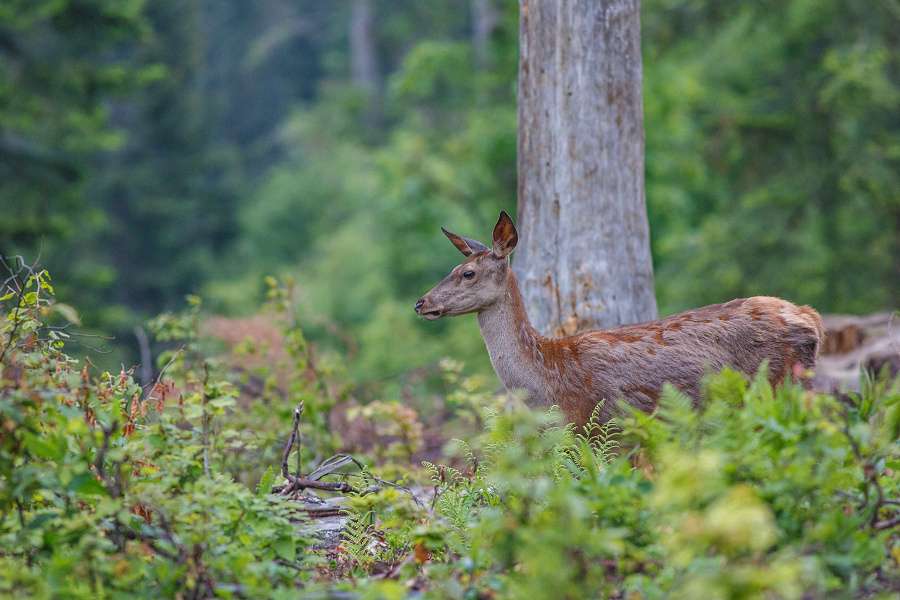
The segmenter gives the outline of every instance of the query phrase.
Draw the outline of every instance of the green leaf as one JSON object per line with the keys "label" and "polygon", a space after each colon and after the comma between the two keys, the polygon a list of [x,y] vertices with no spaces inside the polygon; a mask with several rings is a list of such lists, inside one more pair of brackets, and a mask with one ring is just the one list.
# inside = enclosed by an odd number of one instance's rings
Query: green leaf
{"label": "green leaf", "polygon": [[273,467],[270,465],[263,475],[259,483],[256,496],[261,498],[266,497],[271,493],[271,491],[275,477],[275,473]]}
{"label": "green leaf", "polygon": [[[56,444],[52,444],[31,433],[24,433],[23,440],[25,446],[31,453],[40,458],[49,460],[57,457],[58,447]],[[55,441],[51,437],[50,441]]]}
{"label": "green leaf", "polygon": [[185,405],[184,414],[186,420],[191,420],[196,419],[202,416],[203,412],[202,406],[195,404]]}
{"label": "green leaf", "polygon": [[96,479],[94,475],[88,471],[75,477],[68,487],[78,493],[86,495],[99,495],[108,496],[108,491],[102,483]]}
{"label": "green leaf", "polygon": [[900,403],[900,395],[894,395],[890,396],[883,400],[883,406],[888,407],[886,406],[891,406],[895,404]]}
{"label": "green leaf", "polygon": [[167,440],[165,436],[159,433],[156,433],[149,435],[145,438],[148,444],[153,448],[157,450],[161,450],[167,447]]}
{"label": "green leaf", "polygon": [[277,556],[285,560],[294,561],[296,557],[296,548],[293,539],[286,537],[280,537],[274,543],[274,548]]}
{"label": "green leaf", "polygon": [[227,396],[213,399],[209,402],[210,406],[217,408],[221,408],[234,406],[236,404],[236,400],[234,398]]}
{"label": "green leaf", "polygon": [[59,303],[54,306],[54,310],[61,315],[68,321],[71,323],[80,323],[80,319],[76,310],[72,306],[65,304]]}
{"label": "green leaf", "polygon": [[55,518],[58,515],[51,513],[43,513],[36,516],[30,521],[28,523],[26,528],[29,530],[35,530],[39,529],[47,522]]}

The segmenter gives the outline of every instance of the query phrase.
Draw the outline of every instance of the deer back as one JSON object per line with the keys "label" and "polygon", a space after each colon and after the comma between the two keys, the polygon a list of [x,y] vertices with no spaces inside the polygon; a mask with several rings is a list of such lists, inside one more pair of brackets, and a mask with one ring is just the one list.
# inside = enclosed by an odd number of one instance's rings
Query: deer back
{"label": "deer back", "polygon": [[824,333],[821,317],[809,307],[801,307],[777,298],[752,297],[694,309],[662,319],[583,333],[560,340],[534,339],[550,384],[548,402],[559,404],[571,421],[582,424],[588,420],[597,403],[606,398],[604,418],[611,418],[615,400],[620,398],[643,411],[652,411],[661,392],[663,383],[668,381],[696,401],[700,399],[700,386],[704,376],[727,366],[750,375],[756,374],[763,362],[768,361],[768,377],[773,384],[789,377],[797,377],[807,385],[809,380],[801,376],[813,368]]}

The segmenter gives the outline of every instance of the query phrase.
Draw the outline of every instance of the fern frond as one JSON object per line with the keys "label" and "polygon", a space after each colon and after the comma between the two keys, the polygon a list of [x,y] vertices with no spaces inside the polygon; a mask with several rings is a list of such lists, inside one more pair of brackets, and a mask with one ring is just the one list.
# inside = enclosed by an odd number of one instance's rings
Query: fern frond
{"label": "fern frond", "polygon": [[348,511],[351,515],[351,519],[349,520],[342,533],[342,541],[345,552],[359,565],[366,566],[371,558],[368,551],[371,541],[370,537],[371,529],[368,523],[373,513],[370,511],[361,516]]}
{"label": "fern frond", "polygon": [[607,465],[610,461],[619,444],[617,435],[619,431],[616,425],[611,421],[604,421],[601,416],[605,400],[596,406],[589,421],[585,426],[583,432],[575,433],[575,439],[578,445],[591,448],[594,459],[601,465]]}
{"label": "fern frond", "polygon": [[256,496],[259,498],[266,497],[270,494],[275,478],[275,471],[270,465],[261,478],[257,488]]}

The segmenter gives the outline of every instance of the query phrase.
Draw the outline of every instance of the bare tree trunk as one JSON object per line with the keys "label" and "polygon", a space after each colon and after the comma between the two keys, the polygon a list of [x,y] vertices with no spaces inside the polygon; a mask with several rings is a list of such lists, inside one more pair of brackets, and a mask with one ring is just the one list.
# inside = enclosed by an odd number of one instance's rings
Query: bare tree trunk
{"label": "bare tree trunk", "polygon": [[491,0],[472,0],[472,40],[475,63],[478,68],[482,69],[487,66],[490,37],[499,22],[499,11]]}
{"label": "bare tree trunk", "polygon": [[593,328],[648,320],[657,316],[644,187],[644,137],[642,108],[639,0],[520,0],[520,59],[518,101],[518,216],[520,241],[514,262],[530,319],[539,332],[558,337]]}
{"label": "bare tree trunk", "polygon": [[377,53],[374,31],[374,16],[370,0],[353,0],[351,7],[349,26],[349,40],[351,60],[351,74],[353,83],[373,96],[377,96],[379,80]]}

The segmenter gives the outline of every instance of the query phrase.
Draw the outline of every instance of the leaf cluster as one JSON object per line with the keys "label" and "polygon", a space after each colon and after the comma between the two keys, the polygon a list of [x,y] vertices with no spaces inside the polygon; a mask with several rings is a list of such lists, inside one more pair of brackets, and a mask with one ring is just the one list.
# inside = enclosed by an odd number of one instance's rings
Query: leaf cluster
{"label": "leaf cluster", "polygon": [[484,461],[468,472],[426,464],[436,488],[433,516],[418,532],[432,553],[419,569],[417,582],[433,597],[583,598],[588,597],[679,598],[886,598],[900,591],[900,437],[900,382],[881,377],[864,377],[863,392],[844,398],[807,392],[789,383],[773,390],[763,373],[752,380],[727,369],[706,381],[706,400],[699,408],[673,387],[667,387],[655,413],[631,412],[614,424],[595,423],[582,433],[558,424],[558,413],[508,412],[491,416],[483,447]]}
{"label": "leaf cluster", "polygon": [[23,268],[13,272],[4,284],[0,324],[2,355],[0,401],[0,593],[39,598],[171,597],[187,593],[197,597],[243,594],[266,595],[277,587],[300,585],[298,574],[304,571],[296,549],[306,547],[306,540],[294,531],[287,506],[269,496],[270,480],[256,493],[225,475],[223,467],[236,436],[223,432],[218,422],[234,401],[227,383],[202,376],[187,378],[179,390],[169,380],[141,390],[128,372],[95,374],[89,363],[83,366],[62,351],[62,342],[45,320],[54,311],[54,298],[45,273]]}

